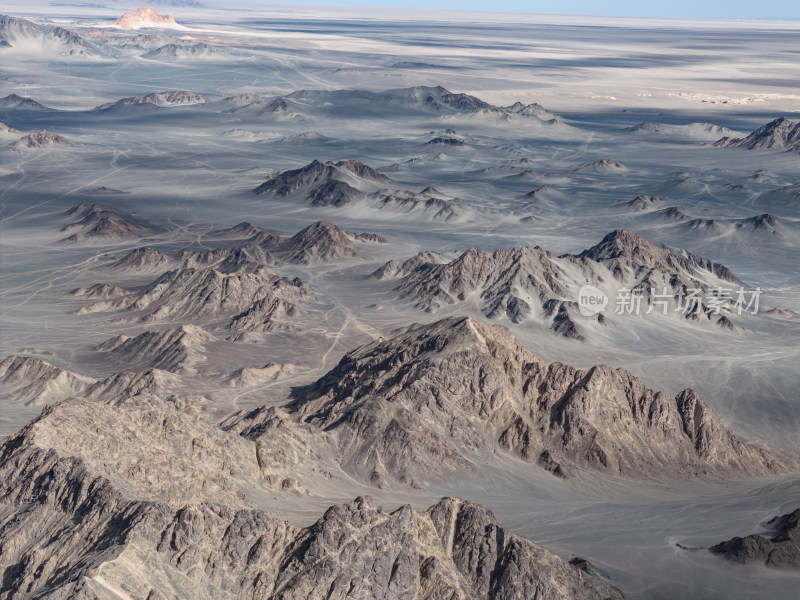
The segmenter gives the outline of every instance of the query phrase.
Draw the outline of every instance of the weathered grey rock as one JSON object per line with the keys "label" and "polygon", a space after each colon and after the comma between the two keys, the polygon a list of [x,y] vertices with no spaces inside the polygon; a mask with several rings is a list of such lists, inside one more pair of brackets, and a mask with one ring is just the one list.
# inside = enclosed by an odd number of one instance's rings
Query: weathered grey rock
{"label": "weathered grey rock", "polygon": [[[286,478],[274,481],[255,441],[209,424],[190,405],[150,395],[138,395],[111,403],[75,398],[45,410],[38,419],[0,445],[0,599],[119,599],[254,600],[350,598],[492,600],[535,597],[550,600],[622,600],[622,594],[615,587],[501,527],[489,510],[457,498],[445,498],[425,512],[404,506],[388,514],[366,497],[329,508],[315,524],[301,529],[251,505],[263,493],[296,495],[298,483]],[[251,435],[257,438],[266,431],[261,428]]]}
{"label": "weathered grey rock", "polygon": [[357,476],[378,486],[394,481],[417,487],[452,472],[470,470],[485,456],[503,450],[510,456],[563,472],[580,468],[637,478],[744,477],[785,471],[785,466],[769,452],[741,440],[723,426],[713,411],[690,389],[674,397],[647,388],[629,372],[600,365],[584,371],[558,363],[549,364],[521,346],[505,326],[489,326],[469,318],[450,318],[428,325],[415,326],[388,341],[377,341],[348,353],[335,368],[317,382],[295,390],[292,408],[300,420],[335,435],[344,467]]}
{"label": "weathered grey rock", "polygon": [[192,325],[184,325],[164,331],[147,331],[133,338],[119,335],[100,344],[97,349],[106,353],[116,361],[124,365],[126,369],[139,368],[143,370],[151,368],[172,372],[193,373],[197,364],[205,360],[205,344],[215,341],[214,336],[200,327]]}
{"label": "weathered grey rock", "polygon": [[124,98],[113,102],[106,103],[96,107],[96,110],[105,110],[134,105],[150,105],[162,107],[171,106],[202,104],[208,102],[206,98],[197,92],[189,91],[165,91],[167,92],[152,93],[144,96]]}
{"label": "weathered grey rock", "polygon": [[11,148],[15,150],[31,149],[49,146],[67,146],[71,144],[65,137],[42,129],[41,131],[24,136],[12,144]]}
{"label": "weathered grey rock", "polygon": [[733,147],[749,149],[773,149],[800,150],[800,123],[794,122],[784,117],[780,117],[755,130],[745,138],[738,138],[724,137],[713,144],[717,147]]}
{"label": "weathered grey rock", "polygon": [[553,296],[564,297],[568,291],[559,283],[568,277],[550,253],[540,248],[525,248],[498,250],[492,253],[472,248],[456,259],[443,264],[435,253],[422,253],[401,264],[388,263],[372,275],[379,278],[403,276],[403,279],[396,289],[404,297],[412,299],[416,307],[430,312],[439,307],[464,301],[473,294],[479,296],[481,310],[490,318],[504,315],[514,322],[519,322],[530,315],[532,304],[540,304]]}
{"label": "weathered grey rock", "polygon": [[148,247],[142,247],[133,250],[123,257],[111,264],[112,268],[123,270],[148,271],[161,269],[165,268],[173,261],[168,255],[154,248]]}
{"label": "weathered grey rock", "polygon": [[0,123],[0,134],[11,134],[15,135],[23,133],[22,132],[1,122]]}
{"label": "weathered grey rock", "polygon": [[[417,308],[431,313],[452,304],[473,303],[489,318],[506,318],[514,324],[533,319],[543,320],[557,334],[583,341],[587,333],[577,324],[588,317],[578,317],[578,292],[582,285],[600,286],[612,298],[623,288],[637,289],[642,296],[641,311],[647,310],[651,291],[661,296],[666,289],[671,311],[694,289],[710,293],[712,283],[740,283],[729,269],[704,257],[650,242],[630,230],[617,230],[606,235],[600,243],[577,255],[567,254],[556,257],[544,249],[525,247],[489,252],[473,248],[454,259],[439,253],[423,252],[403,262],[389,261],[370,276],[379,279],[400,279],[395,291],[412,301]],[[701,304],[700,310],[680,313],[695,319],[705,318],[728,330],[737,329],[731,320]],[[605,323],[609,320],[600,314],[595,320]]]}
{"label": "weathered grey rock", "polygon": [[56,366],[39,358],[28,356],[16,356],[12,355],[0,362],[0,383],[11,398],[26,405],[39,405],[57,402],[65,398],[83,393],[89,386],[95,383],[96,379]]}
{"label": "weathered grey rock", "polygon": [[360,250],[346,233],[328,221],[319,221],[302,230],[281,244],[278,249],[279,256],[284,257],[286,261],[306,264],[317,261],[323,261],[361,256]]}
{"label": "weathered grey rock", "polygon": [[744,537],[736,537],[711,547],[710,551],[715,554],[721,555],[732,561],[744,564],[756,564],[778,569],[800,570],[800,508],[790,513],[776,517],[767,522],[767,527],[773,533],[766,535],[755,534]]}
{"label": "weathered grey rock", "polygon": [[241,331],[251,328],[255,331],[265,331],[276,328],[292,326],[282,318],[290,318],[298,314],[299,305],[310,299],[312,295],[310,288],[300,280],[283,278],[262,267],[251,270],[242,270],[226,273],[211,269],[182,268],[166,272],[150,284],[142,288],[128,288],[123,296],[95,302],[78,309],[77,314],[100,312],[132,313],[136,319],[148,322],[155,322],[167,319],[200,319],[212,321],[226,321],[229,328]]}
{"label": "weathered grey rock", "polygon": [[[357,183],[359,179],[369,182],[381,184],[392,184],[391,180],[371,167],[355,160],[348,160],[336,162],[330,161],[324,163],[316,160],[303,167],[279,172],[272,175],[263,183],[255,189],[256,193],[273,193],[279,196],[288,196],[300,190],[304,190],[308,196],[315,195],[317,204],[334,205],[341,205],[331,200],[325,200],[325,189],[330,193],[346,194],[339,198],[340,203],[348,203],[352,198],[347,199],[345,195],[351,190],[358,190],[350,184]],[[336,182],[344,182],[348,187],[336,187]]]}
{"label": "weathered grey rock", "polygon": [[146,234],[165,230],[133,213],[96,203],[81,203],[69,209],[66,214],[77,219],[64,226],[61,231],[72,231],[77,229],[81,231],[64,239],[65,242],[74,242],[95,239],[107,239],[114,240],[140,236]]}

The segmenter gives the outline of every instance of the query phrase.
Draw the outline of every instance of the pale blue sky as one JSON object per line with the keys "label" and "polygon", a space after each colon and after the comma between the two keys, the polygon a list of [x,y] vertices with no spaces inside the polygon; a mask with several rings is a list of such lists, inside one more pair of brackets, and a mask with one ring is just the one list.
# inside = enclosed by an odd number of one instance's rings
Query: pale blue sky
{"label": "pale blue sky", "polygon": [[568,14],[686,18],[751,19],[800,19],[800,0],[583,0],[371,0],[307,0],[311,4],[325,4],[383,6],[400,6],[468,10],[480,10]]}

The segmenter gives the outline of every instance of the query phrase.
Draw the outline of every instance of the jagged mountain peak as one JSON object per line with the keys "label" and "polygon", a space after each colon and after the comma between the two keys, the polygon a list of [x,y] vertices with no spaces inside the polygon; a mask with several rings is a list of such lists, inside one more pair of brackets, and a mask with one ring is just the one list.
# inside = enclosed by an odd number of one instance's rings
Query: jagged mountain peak
{"label": "jagged mountain peak", "polygon": [[323,220],[313,223],[290,238],[280,246],[281,252],[287,254],[292,262],[307,263],[319,260],[328,260],[347,257],[356,257],[361,256],[361,252],[346,233],[331,222]]}
{"label": "jagged mountain peak", "polygon": [[738,279],[729,269],[704,257],[687,252],[679,252],[663,244],[651,242],[634,231],[627,229],[619,229],[608,233],[599,243],[579,254],[578,258],[588,258],[597,262],[609,263],[616,276],[626,266],[637,271],[644,269],[653,269],[667,273],[679,273],[683,271],[694,274],[697,267],[709,271],[721,279],[732,282],[738,283]]}
{"label": "jagged mountain peak", "polygon": [[725,137],[714,143],[714,147],[736,147],[748,149],[777,149],[796,150],[800,149],[800,123],[791,120],[786,117],[782,116],[757,129],[745,138],[737,138]]}
{"label": "jagged mountain peak", "polygon": [[378,340],[348,353],[332,370],[315,383],[294,389],[292,408],[300,420],[335,435],[345,463],[353,473],[379,486],[397,482],[418,487],[453,470],[474,471],[482,456],[501,452],[566,477],[580,467],[633,477],[679,478],[698,475],[745,476],[784,471],[784,464],[764,450],[740,440],[722,425],[713,410],[691,389],[674,397],[649,389],[628,371],[599,365],[585,371],[558,363],[549,364],[522,346],[504,325],[487,325],[469,317],[451,318],[407,329],[388,340]]}

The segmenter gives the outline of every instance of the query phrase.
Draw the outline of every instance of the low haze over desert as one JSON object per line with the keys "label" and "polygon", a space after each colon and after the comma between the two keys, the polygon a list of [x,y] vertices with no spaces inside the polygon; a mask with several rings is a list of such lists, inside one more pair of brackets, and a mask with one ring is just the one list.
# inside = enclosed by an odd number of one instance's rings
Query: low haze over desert
{"label": "low haze over desert", "polygon": [[617,17],[383,7],[200,1],[61,3],[9,1],[0,13],[0,600],[664,600],[797,599],[800,586],[800,76],[796,63],[800,21]]}

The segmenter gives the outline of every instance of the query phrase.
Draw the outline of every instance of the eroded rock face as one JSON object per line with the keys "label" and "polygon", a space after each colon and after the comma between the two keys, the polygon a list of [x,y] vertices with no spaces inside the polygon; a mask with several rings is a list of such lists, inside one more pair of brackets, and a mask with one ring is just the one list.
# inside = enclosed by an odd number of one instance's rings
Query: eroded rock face
{"label": "eroded rock face", "polygon": [[97,203],[81,203],[70,208],[66,214],[75,219],[62,228],[63,232],[78,231],[62,240],[66,242],[77,242],[87,240],[114,240],[140,236],[146,233],[151,233],[164,230],[162,228],[130,212]]}
{"label": "eroded rock face", "polygon": [[177,90],[173,91],[156,92],[142,96],[125,98],[112,102],[106,103],[96,107],[96,110],[105,110],[124,106],[148,104],[161,107],[190,105],[201,104],[208,102],[207,98],[196,92],[184,90]]}
{"label": "eroded rock face", "polygon": [[[79,309],[77,313],[109,312],[132,313],[135,319],[151,322],[169,319],[198,319],[227,321],[229,328],[239,330],[247,329],[263,331],[291,324],[279,319],[297,314],[298,306],[313,295],[308,286],[298,279],[291,280],[279,276],[264,268],[257,268],[252,271],[221,272],[214,269],[183,268],[168,271],[144,288],[125,289],[123,295],[95,302]],[[83,293],[81,289],[72,291],[77,295]]]}
{"label": "eroded rock face", "polygon": [[[619,590],[530,542],[503,529],[488,510],[460,499],[446,498],[425,512],[404,506],[388,514],[366,497],[329,508],[315,524],[301,529],[254,506],[263,493],[297,495],[299,483],[273,475],[255,440],[210,424],[181,399],[141,394],[109,403],[95,399],[71,399],[45,410],[38,419],[0,445],[0,593],[2,600],[85,598],[110,600],[122,597],[148,600],[155,598],[211,599],[435,598],[468,600],[531,597],[559,600],[622,599]],[[273,410],[269,420],[282,418]]]}
{"label": "eroded rock face", "polygon": [[754,131],[745,138],[737,138],[725,137],[717,141],[713,146],[720,147],[735,147],[749,149],[775,149],[796,150],[800,149],[800,123],[794,122],[784,117],[780,117]]}
{"label": "eroded rock face", "polygon": [[[577,299],[582,285],[598,286],[613,298],[622,287],[641,291],[643,311],[647,309],[651,291],[666,298],[671,312],[695,289],[710,293],[712,282],[738,284],[739,280],[724,266],[704,257],[651,242],[629,230],[617,230],[607,234],[601,242],[579,254],[565,254],[557,257],[540,247],[521,247],[490,252],[472,248],[455,258],[432,252],[423,252],[405,261],[389,261],[371,275],[375,279],[399,279],[395,290],[421,310],[433,312],[449,305],[464,303],[475,305],[488,318],[507,319],[514,324],[533,319],[549,324],[550,329],[560,335],[581,341],[587,336],[579,323]],[[722,314],[717,314],[702,303],[699,310],[688,310],[678,314],[698,320],[703,317],[726,329],[735,330],[734,324]],[[601,315],[594,318],[601,323],[609,322]]]}
{"label": "eroded rock face", "polygon": [[106,353],[121,364],[136,365],[173,372],[192,372],[197,363],[203,362],[206,358],[203,354],[206,344],[215,340],[210,333],[199,327],[191,325],[184,325],[179,327],[163,331],[148,331],[134,337],[118,336],[105,341],[97,349]]}
{"label": "eroded rock face", "polygon": [[306,263],[344,258],[361,256],[360,251],[351,238],[343,231],[328,221],[319,221],[302,230],[281,244],[279,248],[280,255],[285,257],[289,262]]}
{"label": "eroded rock face", "polygon": [[39,405],[56,402],[68,397],[81,394],[91,385],[97,381],[93,378],[59,367],[36,357],[12,355],[0,362],[0,382],[14,400],[21,402],[27,405]]}
{"label": "eroded rock face", "polygon": [[746,476],[783,471],[783,464],[764,450],[744,442],[722,426],[713,411],[690,389],[674,397],[647,388],[629,372],[600,365],[584,371],[558,363],[549,364],[521,346],[506,327],[485,325],[470,318],[450,318],[428,325],[416,326],[390,340],[374,342],[348,353],[334,369],[314,384],[296,390],[292,408],[301,420],[336,435],[343,466],[374,484],[395,481],[414,486],[452,471],[472,469],[480,456],[500,450],[563,475],[578,467],[632,477]]}
{"label": "eroded rock face", "polygon": [[71,144],[64,136],[45,130],[41,131],[24,136],[12,144],[11,147],[16,150],[39,148],[49,146],[66,146]]}
{"label": "eroded rock face", "polygon": [[767,528],[771,530],[771,534],[763,535],[754,534],[743,537],[736,537],[711,547],[710,551],[738,563],[764,565],[771,568],[800,570],[800,508],[790,513],[781,516],[775,517],[767,522]]}

